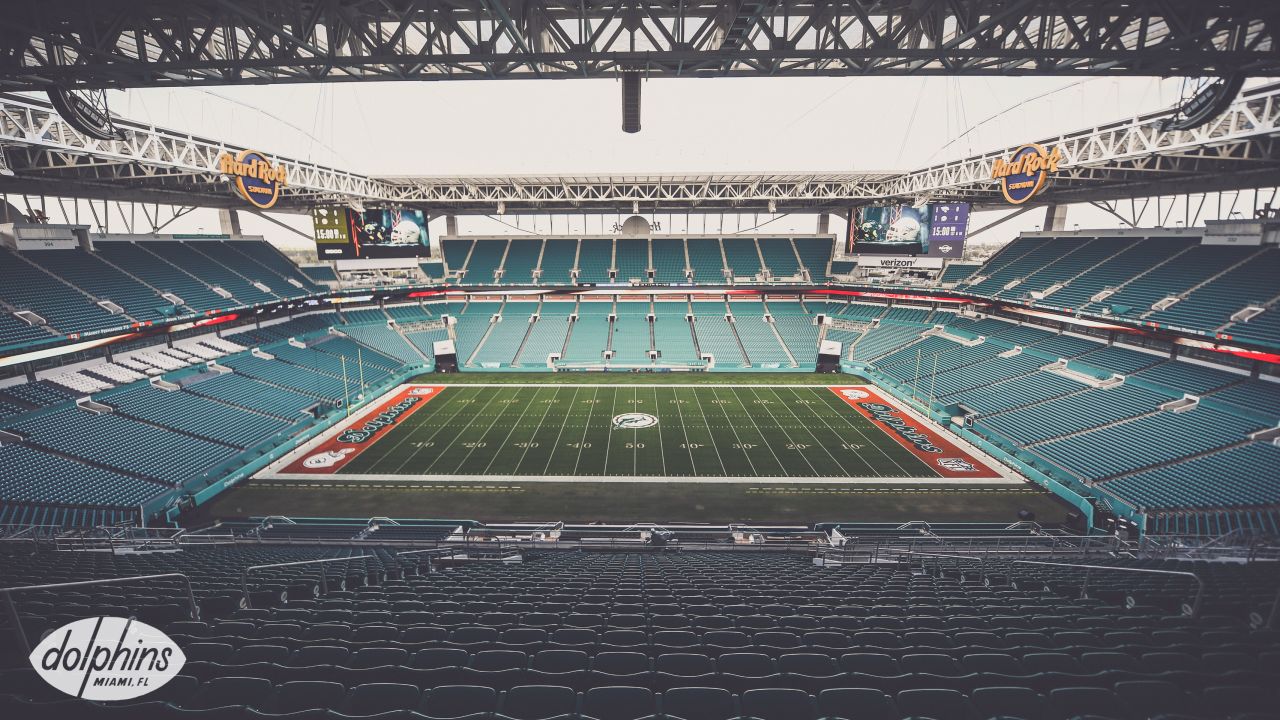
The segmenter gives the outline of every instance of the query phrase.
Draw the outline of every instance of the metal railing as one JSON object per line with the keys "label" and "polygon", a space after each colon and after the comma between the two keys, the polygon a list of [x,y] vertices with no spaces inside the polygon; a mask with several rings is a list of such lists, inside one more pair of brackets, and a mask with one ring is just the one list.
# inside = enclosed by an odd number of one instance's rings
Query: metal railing
{"label": "metal railing", "polygon": [[863,538],[849,535],[841,546],[821,546],[817,548],[818,555],[825,559],[850,562],[860,559],[866,562],[878,562],[883,559],[892,560],[897,554],[945,551],[963,553],[965,558],[1022,556],[1029,555],[1040,557],[1088,557],[1092,555],[1109,555],[1130,550],[1125,542],[1112,536],[1071,536],[1038,534],[1014,537],[998,536],[883,536]]}
{"label": "metal railing", "polygon": [[1028,564],[1065,567],[1080,569],[1085,569],[1081,592],[1083,597],[1087,592],[1091,572],[1095,570],[1179,576],[1192,578],[1197,584],[1197,589],[1189,615],[1194,619],[1199,617],[1205,589],[1205,583],[1197,574],[1187,571],[1181,571],[1098,565],[1086,565],[1066,563],[1058,563],[1017,559],[1010,564]]}
{"label": "metal railing", "polygon": [[[1069,568],[1085,571],[1081,587],[1081,597],[1087,596],[1089,582],[1092,571],[1097,570],[1185,577],[1191,577],[1197,584],[1197,589],[1189,615],[1194,619],[1199,618],[1206,583],[1196,574],[1188,571],[1182,571],[1075,563],[1065,563],[1022,559],[1007,560],[1010,565],[1033,565]],[[987,557],[915,552],[907,551],[902,554],[918,557],[935,557],[979,562],[979,571],[985,582],[987,581],[986,564]]]}
{"label": "metal railing", "polygon": [[[273,568],[298,566],[347,561],[377,557],[373,555],[360,555],[338,558],[327,558],[250,566],[244,569],[241,574],[241,584],[243,596],[243,608],[252,609],[248,584],[248,576],[252,571]],[[320,572],[320,588],[322,593],[327,593],[328,589],[326,573]]]}
{"label": "metal railing", "polygon": [[60,583],[0,588],[0,593],[5,596],[8,613],[24,650],[24,654],[30,653],[31,648],[13,597],[14,593],[33,590],[47,590],[110,584],[118,584],[148,580],[154,580],[170,578],[179,578],[184,582],[192,620],[199,620],[199,611],[189,577],[182,573],[166,573],[161,574]]}

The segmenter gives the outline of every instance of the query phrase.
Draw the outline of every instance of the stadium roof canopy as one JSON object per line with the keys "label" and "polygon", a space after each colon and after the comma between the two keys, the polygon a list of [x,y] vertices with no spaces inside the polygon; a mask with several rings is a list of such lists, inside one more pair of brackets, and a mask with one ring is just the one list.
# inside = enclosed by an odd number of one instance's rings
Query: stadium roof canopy
{"label": "stadium roof canopy", "polygon": [[[287,167],[289,180],[277,209],[302,213],[319,203],[396,204],[423,207],[435,214],[582,212],[807,212],[846,211],[851,205],[886,200],[919,201],[956,199],[992,206],[1003,202],[991,172],[994,160],[1007,157],[1013,148],[1000,148],[971,157],[909,172],[737,173],[649,176],[375,177],[280,156],[268,156]],[[1032,203],[1047,204],[1280,186],[1280,83],[1245,91],[1222,115],[1196,129],[1165,131],[1159,125],[1167,113],[1156,113],[1035,141],[1062,150],[1062,163],[1046,188]],[[65,123],[47,102],[0,94],[0,145],[14,176],[0,176],[0,192],[207,207],[245,207],[228,178],[218,173],[219,157],[244,148],[129,121],[116,121],[124,140],[99,140],[87,137]]]}
{"label": "stadium roof canopy", "polygon": [[0,21],[0,89],[33,90],[56,84],[69,88],[113,88],[301,82],[606,77],[628,70],[652,77],[922,75],[1225,76],[1236,72],[1254,76],[1280,75],[1280,56],[1276,52],[1280,14],[1270,0],[801,0],[783,3],[772,0],[595,0],[586,3],[549,0],[40,0],[7,3]]}

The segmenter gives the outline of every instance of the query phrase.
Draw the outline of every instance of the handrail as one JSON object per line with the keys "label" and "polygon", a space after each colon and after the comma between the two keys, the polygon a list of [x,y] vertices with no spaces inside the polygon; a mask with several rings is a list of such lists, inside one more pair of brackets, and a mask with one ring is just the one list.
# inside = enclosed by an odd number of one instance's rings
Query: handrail
{"label": "handrail", "polygon": [[1078,568],[1082,568],[1086,571],[1081,593],[1087,592],[1089,577],[1092,570],[1105,570],[1151,574],[1172,575],[1190,577],[1196,581],[1198,588],[1194,599],[1190,616],[1194,619],[1199,618],[1205,586],[1204,582],[1197,574],[1187,571],[1180,571],[1098,565],[1090,565],[1024,560],[1015,560],[1010,564],[1030,564]]}
{"label": "handrail", "polygon": [[[251,604],[248,587],[248,576],[251,571],[271,568],[307,565],[377,557],[373,555],[361,555],[336,558],[327,558],[250,566],[242,571],[241,580],[244,608],[251,609]],[[321,592],[327,593],[327,576],[323,571],[320,575]]]}
{"label": "handrail", "polygon": [[192,620],[199,620],[199,611],[189,577],[183,573],[165,573],[159,574],[72,582],[0,588],[0,593],[5,596],[7,608],[12,622],[26,653],[30,654],[31,648],[12,596],[17,592],[29,590],[44,590],[97,585],[123,583],[127,582],[168,578],[181,578],[185,584]]}
{"label": "handrail", "polygon": [[937,553],[929,553],[910,550],[898,551],[899,555],[905,554],[915,556],[927,557],[948,558],[961,560],[978,561],[980,572],[985,579],[986,574],[985,570],[986,556],[966,555],[957,555]]}
{"label": "handrail", "polygon": [[[422,549],[402,551],[395,553],[395,557],[399,557],[405,555],[411,555],[428,553],[433,554],[439,554],[452,553],[456,552],[457,548],[446,548],[436,547],[432,548]],[[418,565],[420,573],[420,561]]]}
{"label": "handrail", "polygon": [[438,547],[432,548],[402,551],[395,554],[396,557],[403,555],[430,553],[456,552],[457,548],[447,547],[445,548]]}
{"label": "handrail", "polygon": [[[1081,590],[1082,595],[1087,592],[1090,573],[1094,570],[1106,570],[1191,577],[1198,583],[1198,589],[1192,604],[1191,618],[1198,618],[1200,613],[1205,585],[1203,580],[1196,574],[1188,571],[1161,570],[1155,569],[1072,563],[1066,563],[1019,559],[1008,561],[1011,565],[1026,564],[1073,568],[1086,570],[1085,576]],[[902,551],[906,554],[928,557],[937,557],[979,561],[981,573],[985,576],[985,557],[978,557],[930,553],[923,553],[912,551]]]}

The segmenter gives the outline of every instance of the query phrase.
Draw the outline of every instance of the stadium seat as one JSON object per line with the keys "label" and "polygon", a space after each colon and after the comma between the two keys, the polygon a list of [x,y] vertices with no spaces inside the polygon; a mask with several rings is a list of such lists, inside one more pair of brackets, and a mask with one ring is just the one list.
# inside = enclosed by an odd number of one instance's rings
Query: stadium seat
{"label": "stadium seat", "polygon": [[355,716],[369,716],[401,710],[411,710],[417,707],[421,698],[421,693],[417,687],[405,684],[383,683],[365,683],[352,688],[341,712],[346,715]]}
{"label": "stadium seat", "polygon": [[570,688],[566,687],[539,685],[516,686],[505,693],[501,705],[501,712],[504,716],[520,720],[545,720],[559,716],[571,714],[577,712],[577,694]]}
{"label": "stadium seat", "polygon": [[198,710],[231,707],[264,707],[273,690],[270,681],[262,678],[228,676],[213,678],[203,685],[200,690],[183,705],[183,709]]}
{"label": "stadium seat", "polygon": [[1050,709],[1043,697],[1032,690],[1024,687],[985,687],[975,689],[969,696],[980,717],[1014,717],[1026,720],[1048,720],[1052,717]]}
{"label": "stadium seat", "polygon": [[271,712],[277,714],[288,714],[311,710],[336,710],[342,705],[347,693],[346,688],[339,683],[320,681],[299,680],[284,682],[277,686],[270,705]]}
{"label": "stadium seat", "polygon": [[656,712],[656,701],[653,692],[645,687],[605,686],[589,689],[582,697],[582,715],[599,720],[634,720],[652,715]]}
{"label": "stadium seat", "polygon": [[899,692],[896,698],[896,705],[905,716],[926,717],[936,720],[972,720],[976,714],[967,698],[958,691],[946,689],[916,689]]}
{"label": "stadium seat", "polygon": [[843,720],[863,719],[868,720],[897,720],[900,716],[891,698],[878,690],[863,688],[832,688],[821,691],[817,697],[817,713],[820,718],[829,718]]}
{"label": "stadium seat", "polygon": [[744,715],[763,720],[808,720],[814,717],[813,701],[809,694],[801,690],[774,688],[760,688],[744,691],[740,697],[741,710]]}
{"label": "stadium seat", "polygon": [[1115,683],[1115,694],[1131,714],[1168,715],[1183,715],[1193,717],[1203,714],[1200,704],[1196,699],[1173,683],[1158,681],[1123,681]]}
{"label": "stadium seat", "polygon": [[1051,689],[1048,695],[1048,701],[1061,717],[1069,718],[1073,717],[1090,716],[1117,718],[1125,717],[1128,711],[1123,707],[1119,699],[1109,689],[1088,687],[1067,687]]}
{"label": "stadium seat", "polygon": [[676,687],[664,691],[661,696],[661,712],[665,716],[682,720],[728,720],[737,714],[736,702],[729,691],[720,688],[692,687]]}
{"label": "stadium seat", "polygon": [[498,705],[498,692],[491,688],[479,686],[443,685],[429,689],[424,694],[418,710],[422,715],[433,720],[451,720],[495,712]]}

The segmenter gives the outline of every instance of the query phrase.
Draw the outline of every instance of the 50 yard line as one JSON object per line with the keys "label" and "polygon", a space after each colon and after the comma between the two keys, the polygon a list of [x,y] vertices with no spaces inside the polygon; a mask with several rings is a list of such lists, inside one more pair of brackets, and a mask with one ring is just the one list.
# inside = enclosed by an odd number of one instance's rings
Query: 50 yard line
{"label": "50 yard line", "polygon": [[[667,476],[667,469],[665,459],[665,448],[662,436],[661,428],[659,426],[657,435],[659,443],[660,455],[662,460],[663,472],[663,476]],[[657,408],[660,404],[656,388],[653,389],[654,394],[655,416],[657,416]]]}

